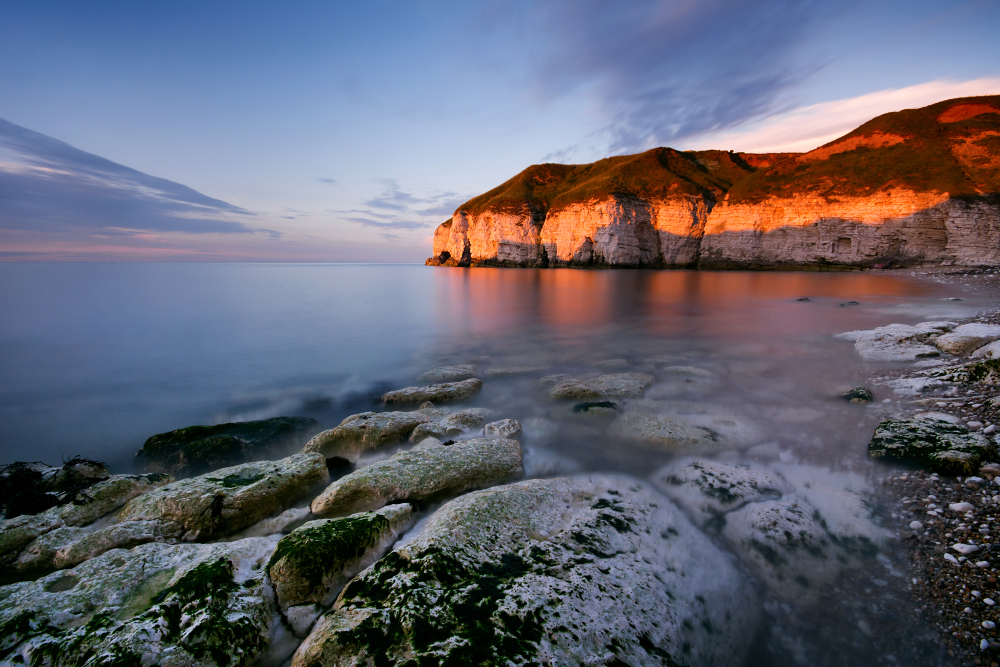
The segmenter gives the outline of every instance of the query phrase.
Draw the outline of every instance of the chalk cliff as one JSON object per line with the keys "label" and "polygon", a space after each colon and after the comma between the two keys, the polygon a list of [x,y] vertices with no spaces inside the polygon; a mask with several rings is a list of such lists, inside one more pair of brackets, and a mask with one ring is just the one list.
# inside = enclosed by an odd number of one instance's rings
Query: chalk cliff
{"label": "chalk cliff", "polygon": [[804,154],[752,154],[717,151],[678,151],[662,147],[636,155],[610,158],[587,165],[536,164],[495,189],[465,203],[435,231],[431,265],[470,266],[624,266],[726,268],[857,268],[869,266],[935,264],[965,266],[1000,265],[1000,96],[954,99],[923,108],[882,115],[823,147]]}

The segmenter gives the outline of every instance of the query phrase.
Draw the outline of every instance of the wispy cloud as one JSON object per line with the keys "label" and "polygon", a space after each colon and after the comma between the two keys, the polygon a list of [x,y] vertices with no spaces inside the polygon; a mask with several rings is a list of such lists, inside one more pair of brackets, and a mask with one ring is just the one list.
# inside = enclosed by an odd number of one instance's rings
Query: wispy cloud
{"label": "wispy cloud", "polygon": [[1000,78],[984,78],[962,82],[933,81],[918,85],[895,89],[888,89],[850,98],[825,102],[788,111],[760,122],[722,132],[714,132],[692,138],[680,144],[679,148],[707,149],[712,148],[756,152],[802,152],[811,150],[843,135],[878,115],[903,109],[922,107],[948,98],[1000,94]]}
{"label": "wispy cloud", "polygon": [[[469,198],[454,192],[445,192],[419,196],[403,189],[395,179],[384,179],[383,190],[378,196],[363,202],[364,207],[343,211],[335,211],[342,220],[375,229],[403,231],[411,231],[433,227],[440,223],[442,218],[450,216],[459,205]],[[401,240],[398,235],[384,232],[381,236],[389,240]]]}
{"label": "wispy cloud", "polygon": [[536,72],[538,95],[551,98],[581,93],[589,95],[596,109],[607,121],[602,131],[612,152],[632,151],[675,142],[680,138],[731,128],[749,120],[788,110],[786,95],[789,89],[822,66],[822,62],[803,61],[795,51],[810,38],[810,29],[847,5],[846,0],[771,0],[748,2],[741,0],[635,0],[626,4],[591,0],[547,0],[538,4],[536,26],[546,37]]}
{"label": "wispy cloud", "polygon": [[339,182],[334,179],[330,178],[317,178],[316,180],[321,183],[327,184],[330,185],[337,185],[338,183]]}
{"label": "wispy cloud", "polygon": [[223,201],[209,197],[178,183],[149,175],[75,148],[63,142],[0,119],[0,198],[3,214],[0,218],[0,229],[40,232],[67,231],[89,233],[113,229],[124,229],[167,232],[247,234],[257,232],[275,235],[274,230],[256,229],[247,223],[255,217],[251,212]]}

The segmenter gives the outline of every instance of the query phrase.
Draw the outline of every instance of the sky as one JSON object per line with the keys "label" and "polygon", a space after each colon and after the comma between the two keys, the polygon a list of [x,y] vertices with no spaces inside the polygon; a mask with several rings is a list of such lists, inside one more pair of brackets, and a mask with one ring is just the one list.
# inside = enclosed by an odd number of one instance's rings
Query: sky
{"label": "sky", "polygon": [[218,261],[421,262],[430,255],[433,230],[460,204],[539,162],[582,163],[659,146],[756,151],[811,150],[882,113],[962,96],[1000,93],[1000,0],[958,2],[827,0],[632,0],[624,3],[587,0],[296,2],[133,2],[10,0],[0,4],[0,261]]}

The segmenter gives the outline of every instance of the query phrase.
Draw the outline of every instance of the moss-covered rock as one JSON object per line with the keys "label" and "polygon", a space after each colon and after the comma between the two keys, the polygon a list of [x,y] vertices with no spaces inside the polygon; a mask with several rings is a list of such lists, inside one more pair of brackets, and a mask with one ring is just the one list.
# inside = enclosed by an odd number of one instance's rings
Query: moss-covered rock
{"label": "moss-covered rock", "polygon": [[312,502],[312,512],[318,516],[343,516],[362,511],[375,510],[393,502],[426,500],[444,495],[452,495],[474,488],[482,488],[514,479],[522,475],[522,453],[519,443],[513,440],[478,438],[450,445],[405,451],[356,471],[334,482]]}
{"label": "moss-covered rock", "polygon": [[693,426],[679,419],[652,414],[633,413],[619,415],[612,424],[610,432],[617,437],[651,447],[664,450],[695,449],[703,449],[707,447],[717,447],[724,443],[720,434],[707,427]]}
{"label": "moss-covered rock", "polygon": [[931,419],[905,420],[888,419],[880,423],[868,445],[869,456],[874,459],[891,460],[918,465],[927,469],[953,475],[974,475],[982,461],[995,460],[997,453],[994,443],[984,436],[958,425]]}
{"label": "moss-covered rock", "polygon": [[565,379],[556,382],[549,392],[551,398],[559,400],[577,400],[613,398],[639,397],[654,381],[653,376],[639,373],[620,373],[603,375],[587,380],[578,380],[573,378]]}
{"label": "moss-covered rock", "polygon": [[278,417],[270,419],[245,422],[192,426],[151,436],[134,458],[137,469],[148,472],[168,473],[179,477],[194,475],[246,462],[283,457],[296,450],[310,437],[322,429],[314,419],[298,417]]}
{"label": "moss-covered rock", "polygon": [[362,452],[404,440],[420,425],[432,421],[432,417],[420,411],[407,412],[401,411],[392,412],[364,412],[347,417],[335,428],[317,434],[304,447],[303,452],[318,452],[327,458],[338,457],[355,463]]}
{"label": "moss-covered rock", "polygon": [[317,626],[293,657],[293,667],[327,665],[484,665],[741,664],[754,634],[758,610],[752,590],[722,553],[694,528],[669,501],[632,478],[604,475],[569,479],[530,480],[464,495],[443,506],[412,541],[396,548],[346,586],[332,610]]}
{"label": "moss-covered rock", "polygon": [[385,507],[375,512],[366,512],[342,518],[311,521],[294,530],[279,541],[267,569],[280,605],[283,609],[308,603],[329,606],[344,584],[383,555],[388,548],[411,523],[413,508],[408,504],[399,504]]}
{"label": "moss-covered rock", "polygon": [[865,404],[873,402],[874,397],[871,391],[864,387],[854,387],[843,392],[839,395],[842,399],[851,403],[860,403]]}
{"label": "moss-covered rock", "polygon": [[482,387],[482,381],[475,378],[461,381],[437,384],[419,387],[410,387],[388,392],[382,396],[382,401],[386,404],[397,404],[401,405],[418,404],[427,401],[438,403],[454,402],[471,399],[478,394]]}
{"label": "moss-covered rock", "polygon": [[230,543],[206,545],[175,545],[149,544],[130,550],[113,550],[71,570],[59,571],[38,580],[0,587],[0,659],[4,664],[127,667],[149,665],[178,665],[213,667],[239,667],[257,660],[267,648],[276,608],[265,588],[263,567],[275,546],[266,539],[254,539]]}
{"label": "moss-covered rock", "polygon": [[119,512],[118,521],[167,521],[180,524],[185,541],[200,541],[236,533],[263,519],[286,509],[310,490],[327,481],[329,476],[325,458],[317,453],[295,455],[276,461],[249,463],[178,481],[133,499]]}

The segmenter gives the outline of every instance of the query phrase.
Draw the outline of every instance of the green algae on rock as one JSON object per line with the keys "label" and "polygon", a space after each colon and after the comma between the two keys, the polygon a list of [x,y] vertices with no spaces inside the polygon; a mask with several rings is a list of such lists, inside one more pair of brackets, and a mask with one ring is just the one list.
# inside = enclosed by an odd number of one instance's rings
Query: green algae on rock
{"label": "green algae on rock", "polygon": [[135,457],[136,468],[148,472],[168,473],[177,476],[197,475],[213,470],[246,462],[281,457],[293,452],[307,439],[322,428],[314,419],[299,417],[277,417],[273,419],[212,425],[197,425],[155,435],[149,438]]}
{"label": "green algae on rock", "polygon": [[362,511],[375,510],[393,502],[427,500],[446,494],[456,494],[474,488],[481,488],[505,482],[522,475],[522,451],[518,441],[502,439],[478,438],[450,445],[405,451],[356,471],[334,482],[311,503],[312,512],[318,516],[342,516]]}
{"label": "green algae on rock", "polygon": [[399,442],[405,439],[420,425],[432,421],[432,418],[420,411],[407,412],[403,411],[393,412],[364,412],[347,417],[335,428],[317,434],[305,446],[302,452],[318,452],[327,458],[339,457],[351,462],[356,462],[361,453],[382,446]]}
{"label": "green algae on rock", "polygon": [[268,540],[257,538],[239,542],[205,545],[176,545],[148,544],[128,551],[116,549],[76,567],[40,579],[0,588],[0,660],[5,664],[44,665],[133,666],[157,664],[214,667],[242,667],[259,658],[268,645],[276,609],[266,589],[262,570],[275,545]]}
{"label": "green algae on rock", "polygon": [[758,614],[754,592],[724,555],[693,527],[670,502],[633,478],[596,474],[588,477],[523,481],[465,495],[444,505],[412,541],[396,548],[348,584],[332,609],[319,623],[294,656],[293,667],[328,665],[496,664],[517,665],[554,664],[741,664],[754,633]]}
{"label": "green algae on rock", "polygon": [[276,461],[257,462],[235,466],[173,483],[133,499],[123,508],[118,517],[119,521],[169,521],[181,525],[184,541],[203,541],[239,532],[263,519],[286,509],[311,489],[327,481],[329,476],[325,458],[317,453],[295,455]]}
{"label": "green algae on rock", "polygon": [[420,387],[410,387],[388,392],[381,397],[384,404],[416,404],[428,401],[439,403],[453,402],[471,399],[478,394],[482,387],[482,381],[475,378],[461,381],[437,384]]}
{"label": "green algae on rock", "polygon": [[981,462],[995,459],[997,455],[996,446],[987,437],[958,425],[933,419],[900,420],[891,419],[880,422],[868,446],[869,456],[874,459],[892,460],[919,465],[930,470],[952,475],[974,475]]}
{"label": "green algae on rock", "polygon": [[864,387],[854,387],[839,394],[839,397],[851,403],[870,403],[874,401],[873,393],[868,389]]}
{"label": "green algae on rock", "polygon": [[285,536],[279,541],[267,567],[279,603],[282,608],[311,603],[328,606],[344,584],[379,558],[385,551],[411,523],[414,508],[408,504],[399,504],[385,507],[375,512],[367,512],[341,518],[310,521]]}

